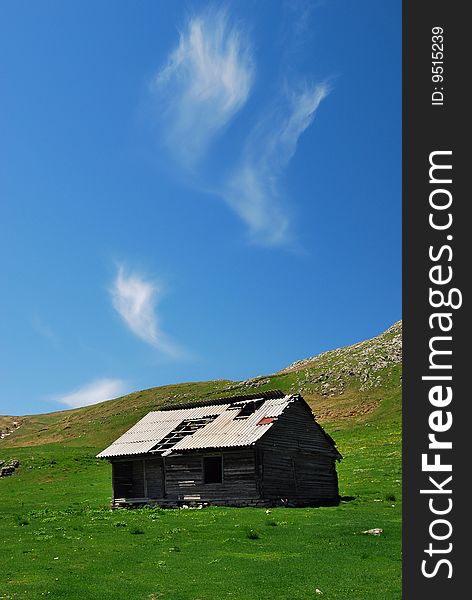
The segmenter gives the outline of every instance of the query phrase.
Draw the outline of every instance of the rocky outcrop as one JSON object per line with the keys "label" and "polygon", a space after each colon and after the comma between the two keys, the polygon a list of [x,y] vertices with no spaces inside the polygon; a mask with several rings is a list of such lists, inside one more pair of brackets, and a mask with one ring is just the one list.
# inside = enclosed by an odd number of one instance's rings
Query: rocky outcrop
{"label": "rocky outcrop", "polygon": [[10,435],[20,427],[21,427],[21,421],[14,418],[8,417],[2,417],[2,419],[9,419],[9,422],[2,424],[0,430],[0,440],[2,440]]}
{"label": "rocky outcrop", "polygon": [[[11,418],[11,420],[7,423],[3,424],[0,429],[0,440],[10,435],[17,429],[21,426],[21,421],[19,420],[15,420],[15,418]],[[10,417],[7,418],[10,419]]]}
{"label": "rocky outcrop", "polygon": [[20,461],[15,459],[12,459],[5,467],[5,461],[0,461],[0,477],[4,477],[13,475],[15,471],[20,465]]}
{"label": "rocky outcrop", "polygon": [[313,393],[323,396],[339,396],[343,394],[346,388],[355,384],[362,391],[381,386],[389,373],[389,368],[401,365],[402,359],[402,322],[398,321],[385,332],[374,338],[349,346],[325,352],[321,354],[297,361],[286,368],[270,376],[260,376],[236,383],[222,390],[228,392],[240,391],[242,393],[248,393],[260,387],[273,385],[272,379],[281,375],[291,376],[290,392],[297,393]]}
{"label": "rocky outcrop", "polygon": [[297,361],[279,373],[296,373],[295,389],[302,391],[307,388],[311,391],[316,391],[323,396],[334,396],[341,395],[346,387],[354,382],[358,382],[360,391],[380,386],[389,368],[401,365],[402,359],[402,322],[398,321],[386,331],[377,337],[349,346],[326,352],[316,356]]}

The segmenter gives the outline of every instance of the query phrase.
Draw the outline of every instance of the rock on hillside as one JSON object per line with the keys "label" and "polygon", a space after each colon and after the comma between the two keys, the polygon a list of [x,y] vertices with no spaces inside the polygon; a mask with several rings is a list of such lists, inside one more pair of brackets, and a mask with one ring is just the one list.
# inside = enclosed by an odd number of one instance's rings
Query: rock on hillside
{"label": "rock on hillside", "polygon": [[392,367],[401,365],[402,359],[402,321],[398,321],[385,332],[374,338],[349,346],[325,352],[319,355],[297,361],[277,374],[297,373],[296,383],[301,391],[305,387],[316,388],[321,395],[337,396],[342,394],[346,386],[357,380],[360,384],[360,391],[366,390],[377,387],[381,384],[384,374]]}
{"label": "rock on hillside", "polygon": [[[373,338],[356,344],[325,352],[309,358],[298,360],[279,372],[283,373],[291,371],[299,370],[308,366],[312,366],[314,362],[319,363],[324,360],[338,357],[342,359],[345,355],[350,355],[351,360],[355,358],[357,363],[365,366],[369,365],[377,369],[386,366],[387,362],[400,363],[402,359],[402,322],[401,319],[380,335]],[[385,362],[380,362],[377,360],[381,353]]]}
{"label": "rock on hillside", "polygon": [[[308,400],[312,397],[340,397],[349,388],[354,388],[359,392],[365,392],[389,385],[401,386],[402,338],[402,322],[398,321],[387,330],[374,338],[294,362],[289,366],[278,372],[268,376],[261,376],[235,383],[224,389],[223,393],[254,393],[258,388],[265,389],[276,387],[290,393],[298,392],[306,395]],[[375,406],[371,405],[368,410],[372,410]],[[395,376],[391,371],[395,369]]]}
{"label": "rock on hillside", "polygon": [[0,440],[12,434],[17,429],[21,426],[21,419],[17,417],[0,417]]}

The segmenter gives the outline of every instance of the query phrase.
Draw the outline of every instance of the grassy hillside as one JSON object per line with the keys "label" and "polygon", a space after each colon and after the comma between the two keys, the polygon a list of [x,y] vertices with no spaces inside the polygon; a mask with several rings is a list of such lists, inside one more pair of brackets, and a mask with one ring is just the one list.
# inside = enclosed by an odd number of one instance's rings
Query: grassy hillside
{"label": "grassy hillside", "polygon": [[[401,321],[379,336],[352,346],[326,352],[316,357],[302,360],[275,374],[239,382],[233,382],[225,380],[178,384],[158,387],[136,392],[123,397],[87,407],[24,417],[0,417],[0,431],[9,429],[12,433],[0,441],[0,447],[20,447],[57,443],[76,446],[104,447],[148,412],[160,406],[241,394],[245,394],[277,388],[287,392],[300,392],[310,404],[320,422],[345,427],[364,421],[369,416],[375,419],[394,418],[398,424],[400,419],[401,360]],[[12,427],[12,421],[17,423],[17,429]]]}
{"label": "grassy hillside", "polygon": [[[396,600],[401,598],[401,322],[376,338],[297,362],[278,373],[241,382],[219,381],[173,385],[146,390],[90,407],[35,416],[0,418],[0,430],[11,432],[0,441],[0,459],[20,458],[22,464],[14,476],[0,479],[0,599],[37,598],[95,600],[307,600],[320,597],[332,600]],[[335,507],[296,509],[248,509],[160,510],[110,511],[110,466],[93,456],[147,412],[161,405],[273,389],[302,392],[344,456],[338,468],[341,495],[354,498]],[[378,537],[363,532],[377,526],[384,530]]]}

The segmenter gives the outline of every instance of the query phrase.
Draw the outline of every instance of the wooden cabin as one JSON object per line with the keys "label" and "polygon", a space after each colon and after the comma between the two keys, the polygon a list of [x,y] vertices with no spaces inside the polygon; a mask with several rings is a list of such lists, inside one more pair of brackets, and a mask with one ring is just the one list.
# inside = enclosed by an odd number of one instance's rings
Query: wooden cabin
{"label": "wooden cabin", "polygon": [[197,504],[207,504],[237,506],[272,506],[277,505],[298,506],[336,504],[339,500],[336,462],[342,458],[333,440],[316,421],[310,407],[299,394],[288,395],[276,390],[255,395],[235,397],[164,408],[149,413],[97,456],[112,462],[113,507],[149,504],[172,507]]}

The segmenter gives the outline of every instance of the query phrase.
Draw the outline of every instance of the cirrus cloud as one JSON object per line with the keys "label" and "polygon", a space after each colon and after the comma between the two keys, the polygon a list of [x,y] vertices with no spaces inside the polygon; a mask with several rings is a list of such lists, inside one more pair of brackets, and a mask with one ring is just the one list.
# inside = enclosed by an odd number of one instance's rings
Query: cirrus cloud
{"label": "cirrus cloud", "polygon": [[[255,76],[255,62],[251,45],[247,36],[225,9],[209,8],[188,19],[177,46],[169,55],[166,63],[155,76],[151,86],[155,111],[159,116],[160,135],[166,142],[172,158],[185,176],[190,175],[191,186],[220,197],[246,225],[252,241],[265,246],[282,246],[290,242],[293,236],[289,200],[283,189],[283,176],[297,148],[299,138],[311,124],[320,104],[330,91],[328,83],[308,84],[287,83],[288,93],[283,91],[280,85],[270,89],[272,95],[258,108],[252,121],[239,120],[240,131],[222,166],[215,168],[216,136],[231,135],[226,129],[246,103],[253,87]],[[301,0],[296,6],[293,36],[298,39],[307,25],[313,6],[311,2]],[[280,81],[287,81],[285,72],[280,75]],[[298,81],[305,82],[305,77],[299,77]]]}
{"label": "cirrus cloud", "polygon": [[280,184],[281,177],[295,153],[300,136],[311,125],[320,104],[330,91],[328,84],[324,83],[304,87],[301,92],[293,92],[267,116],[259,122],[249,136],[239,164],[234,170],[219,193],[247,225],[254,240],[265,245],[276,245],[288,242],[290,221],[283,205],[283,197]]}
{"label": "cirrus cloud", "polygon": [[175,345],[161,329],[157,313],[157,304],[162,292],[162,286],[155,280],[146,279],[142,275],[135,273],[127,273],[123,266],[119,266],[116,276],[110,291],[113,307],[133,334],[145,342],[166,354],[175,357],[181,354],[181,350]]}
{"label": "cirrus cloud", "polygon": [[227,12],[221,9],[207,9],[203,13],[188,20],[185,30],[181,32],[178,46],[169,56],[166,64],[153,79],[152,88],[155,98],[165,103],[163,124],[168,144],[174,155],[187,166],[192,166],[202,157],[211,141],[231,120],[246,102],[253,82],[254,68],[250,45],[240,28],[230,22]]}

